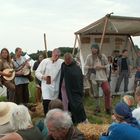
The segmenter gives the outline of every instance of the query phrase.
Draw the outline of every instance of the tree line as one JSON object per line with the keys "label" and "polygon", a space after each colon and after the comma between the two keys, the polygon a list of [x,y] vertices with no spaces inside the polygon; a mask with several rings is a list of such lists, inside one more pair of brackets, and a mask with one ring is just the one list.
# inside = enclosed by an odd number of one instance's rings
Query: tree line
{"label": "tree line", "polygon": [[[35,53],[28,54],[33,60],[37,60],[39,55],[39,54],[43,54],[45,58],[46,56],[46,51],[44,50],[37,50],[37,52]],[[59,47],[59,49],[61,52],[61,57],[63,57],[66,52],[72,53],[73,52],[73,48],[71,47]],[[51,58],[52,51],[48,50],[47,53],[49,58],[50,56]],[[73,54],[77,54],[78,50],[79,49],[75,48],[75,53]],[[13,58],[14,54],[14,53],[12,52],[10,53]],[[23,52],[23,55],[27,54],[25,53],[27,52]]]}

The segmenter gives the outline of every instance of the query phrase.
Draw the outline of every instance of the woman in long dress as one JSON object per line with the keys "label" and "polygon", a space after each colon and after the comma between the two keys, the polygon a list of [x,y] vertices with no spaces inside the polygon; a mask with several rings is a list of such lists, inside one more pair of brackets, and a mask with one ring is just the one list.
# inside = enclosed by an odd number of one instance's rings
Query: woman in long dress
{"label": "woman in long dress", "polygon": [[8,49],[4,48],[1,51],[0,67],[0,72],[1,78],[0,76],[1,83],[1,87],[2,85],[6,86],[7,90],[7,100],[13,102],[14,102],[15,96],[15,91],[14,76],[14,66],[9,53]]}

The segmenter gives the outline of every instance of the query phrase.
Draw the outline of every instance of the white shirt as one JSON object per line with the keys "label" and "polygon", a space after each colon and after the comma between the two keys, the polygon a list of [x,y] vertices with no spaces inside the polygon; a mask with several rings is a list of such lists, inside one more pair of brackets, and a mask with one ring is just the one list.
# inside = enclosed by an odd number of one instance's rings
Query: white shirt
{"label": "white shirt", "polygon": [[[103,53],[101,58],[100,60],[97,56],[97,58],[93,58],[92,54],[89,54],[86,59],[84,69],[85,70],[84,74],[86,75],[88,72],[88,68],[92,68],[90,67],[95,68],[97,66],[104,65],[107,69],[108,62],[107,58]],[[94,79],[96,81],[107,81],[107,77],[106,70],[104,69],[98,69],[100,70],[96,70],[96,76],[95,74],[91,74],[90,80]],[[101,64],[101,60],[102,62],[105,64]]]}
{"label": "white shirt", "polygon": [[[41,80],[41,86],[42,92],[42,96],[44,100],[47,99],[52,100],[58,98],[59,90],[60,75],[61,65],[63,61],[62,59],[59,59],[53,63],[51,59],[52,58],[47,58],[43,60],[42,60],[37,69],[35,72],[36,77],[40,80]],[[51,76],[51,84],[46,84],[46,81],[42,79],[42,76]]]}

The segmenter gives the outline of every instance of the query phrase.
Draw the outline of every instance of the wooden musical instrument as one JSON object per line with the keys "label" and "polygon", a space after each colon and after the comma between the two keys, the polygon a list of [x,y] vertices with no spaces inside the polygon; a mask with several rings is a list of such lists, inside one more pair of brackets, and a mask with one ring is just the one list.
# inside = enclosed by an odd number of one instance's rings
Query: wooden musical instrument
{"label": "wooden musical instrument", "polygon": [[[4,69],[3,72],[6,74],[11,73],[11,76],[10,77],[6,76],[3,76],[4,79],[8,81],[10,81],[14,79],[15,75],[15,70],[10,68],[6,68],[8,69]],[[30,69],[25,67],[20,70],[23,72],[23,77],[25,77],[29,75],[30,73]]]}
{"label": "wooden musical instrument", "polygon": [[11,73],[11,76],[10,77],[4,76],[3,77],[5,80],[10,81],[14,79],[15,75],[15,70],[10,68],[6,68],[8,69],[4,69],[3,72],[6,74]]}
{"label": "wooden musical instrument", "polygon": [[[20,71],[20,69],[23,73],[23,77],[25,77],[29,75],[30,74],[30,70],[26,65],[26,63],[32,58],[27,59],[24,63],[23,62],[20,66],[19,64],[19,67],[15,69],[9,68],[3,70],[4,73],[9,74],[7,73],[12,73],[10,77],[4,76],[2,77],[6,80],[9,81],[13,80],[15,76],[15,72]],[[22,75],[21,74],[21,76],[22,76]]]}

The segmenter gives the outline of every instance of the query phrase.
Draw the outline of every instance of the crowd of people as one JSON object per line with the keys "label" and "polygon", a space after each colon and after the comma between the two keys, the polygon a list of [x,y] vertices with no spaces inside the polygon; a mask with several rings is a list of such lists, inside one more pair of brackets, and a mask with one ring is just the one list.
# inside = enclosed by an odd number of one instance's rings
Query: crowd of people
{"label": "crowd of people", "polygon": [[[121,56],[118,50],[114,50],[114,57],[111,56],[107,57],[100,52],[100,48],[98,44],[94,43],[91,46],[91,53],[87,57],[84,66],[84,74],[83,74],[79,63],[75,61],[71,53],[66,53],[64,56],[64,60],[60,58],[61,53],[59,49],[53,49],[51,58],[44,58],[43,54],[40,54],[33,67],[33,70],[35,75],[36,93],[35,95],[37,103],[42,101],[45,119],[41,120],[34,126],[32,122],[30,112],[28,109],[29,97],[29,92],[28,85],[31,80],[31,67],[29,63],[29,60],[22,56],[22,48],[15,48],[15,56],[11,59],[8,49],[4,48],[1,50],[0,59],[0,86],[6,86],[7,90],[7,102],[0,102],[0,140],[21,140],[25,139],[29,140],[33,139],[38,140],[85,140],[84,134],[79,131],[75,126],[80,123],[89,123],[83,103],[84,91],[84,75],[90,81],[95,103],[94,116],[101,112],[101,106],[99,92],[99,88],[102,88],[104,95],[104,103],[105,111],[109,116],[113,113],[112,118],[113,122],[106,133],[103,134],[99,139],[104,140],[125,139],[131,140],[133,139],[138,140],[133,134],[140,135],[140,108],[139,110],[140,102],[140,88],[136,86],[136,82],[140,77],[140,50],[136,61],[135,90],[135,97],[137,105],[136,109],[130,107],[133,104],[129,96],[125,96],[128,90],[129,77],[131,70],[131,64],[128,55],[128,50],[122,50]],[[118,79],[116,85],[115,92],[118,93],[122,81],[124,78],[124,93],[121,97],[123,98],[115,107],[113,112],[110,86],[111,76],[112,71],[118,73]],[[124,130],[127,130],[135,134],[129,133],[124,135],[119,131]],[[116,137],[118,131],[120,135]]]}

